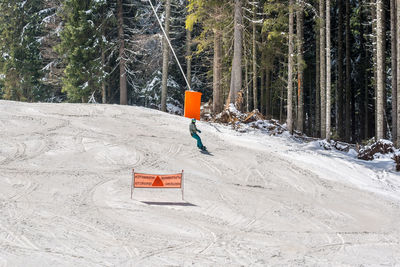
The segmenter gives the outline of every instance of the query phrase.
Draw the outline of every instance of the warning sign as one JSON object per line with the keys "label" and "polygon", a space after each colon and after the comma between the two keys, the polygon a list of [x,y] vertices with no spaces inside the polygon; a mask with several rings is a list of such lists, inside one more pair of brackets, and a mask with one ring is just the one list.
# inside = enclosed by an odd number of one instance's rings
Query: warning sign
{"label": "warning sign", "polygon": [[182,173],[166,175],[158,175],[139,173],[135,173],[133,169],[133,173],[131,189],[131,197],[132,199],[133,189],[136,188],[176,188],[181,189],[182,193],[182,200],[183,198],[183,169]]}
{"label": "warning sign", "polygon": [[164,184],[159,176],[157,176],[152,185],[152,187],[156,187],[156,186],[160,187],[164,187]]}
{"label": "warning sign", "polygon": [[137,188],[150,188],[154,187],[169,188],[181,188],[182,184],[182,173],[178,174],[166,175],[155,175],[138,173],[134,173],[134,187]]}

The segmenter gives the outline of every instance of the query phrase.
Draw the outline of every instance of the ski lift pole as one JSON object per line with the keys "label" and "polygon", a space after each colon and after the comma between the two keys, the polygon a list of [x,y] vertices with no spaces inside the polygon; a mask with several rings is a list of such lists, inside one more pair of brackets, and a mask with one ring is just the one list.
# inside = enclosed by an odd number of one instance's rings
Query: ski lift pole
{"label": "ski lift pole", "polygon": [[168,43],[171,50],[172,51],[177,63],[182,74],[185,80],[190,91],[192,91],[191,87],[188,81],[180,63],[175,52],[165,31],[160,20],[152,3],[151,0],[148,0],[148,1],[150,4],[154,13],[161,28],[165,38],[166,38],[167,42]]}

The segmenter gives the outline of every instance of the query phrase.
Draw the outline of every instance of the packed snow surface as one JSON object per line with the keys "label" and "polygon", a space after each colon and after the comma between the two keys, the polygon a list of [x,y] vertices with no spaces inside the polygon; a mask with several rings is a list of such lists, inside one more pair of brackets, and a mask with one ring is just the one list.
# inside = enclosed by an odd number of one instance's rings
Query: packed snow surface
{"label": "packed snow surface", "polygon": [[[400,178],[386,162],[368,163],[354,159],[346,153],[322,150],[312,143],[299,143],[287,136],[273,137],[258,132],[238,133],[226,126],[197,122],[204,143],[210,151],[210,155],[201,153],[189,133],[189,119],[139,107],[110,105],[54,104],[34,104],[0,101],[0,266],[283,266],[400,266]],[[133,168],[138,172],[161,174],[177,173],[184,169],[184,202],[179,189],[134,189],[132,201],[129,195]]]}

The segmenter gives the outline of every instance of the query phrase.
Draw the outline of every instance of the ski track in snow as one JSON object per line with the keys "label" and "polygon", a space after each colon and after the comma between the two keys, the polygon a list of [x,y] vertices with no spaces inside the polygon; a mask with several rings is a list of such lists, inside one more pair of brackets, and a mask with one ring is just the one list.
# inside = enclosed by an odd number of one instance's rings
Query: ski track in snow
{"label": "ski track in snow", "polygon": [[[258,133],[237,133],[224,126],[198,122],[203,141],[210,150],[211,156],[199,152],[188,132],[189,119],[142,108],[112,105],[53,104],[34,104],[0,101],[0,204],[0,266],[192,266],[355,266],[400,265],[400,175],[388,170],[379,170],[335,152],[321,152],[283,137],[271,137]],[[176,173],[184,169],[185,201],[181,200],[180,190],[134,189],[132,201],[129,194],[133,167],[137,172],[158,173]]]}

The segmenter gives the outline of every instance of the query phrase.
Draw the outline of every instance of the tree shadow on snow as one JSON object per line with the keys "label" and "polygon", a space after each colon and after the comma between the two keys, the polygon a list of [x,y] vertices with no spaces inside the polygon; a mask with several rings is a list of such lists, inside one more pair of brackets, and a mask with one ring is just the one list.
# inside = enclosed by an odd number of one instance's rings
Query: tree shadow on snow
{"label": "tree shadow on snow", "polygon": [[197,206],[197,205],[187,202],[154,202],[144,201],[140,201],[143,203],[149,205],[167,206]]}

